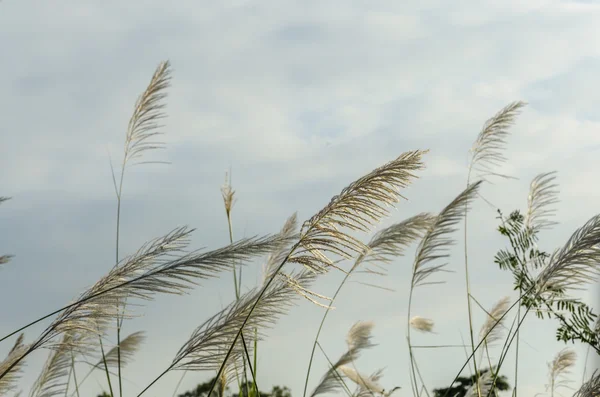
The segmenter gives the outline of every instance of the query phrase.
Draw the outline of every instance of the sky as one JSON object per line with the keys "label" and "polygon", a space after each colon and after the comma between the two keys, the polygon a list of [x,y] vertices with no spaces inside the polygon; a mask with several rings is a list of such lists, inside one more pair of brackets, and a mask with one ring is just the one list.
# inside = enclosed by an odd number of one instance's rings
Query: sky
{"label": "sky", "polygon": [[[79,1],[44,2],[4,0],[0,3],[1,91],[0,195],[13,197],[0,206],[0,252],[16,255],[12,262],[0,269],[1,335],[68,303],[112,268],[114,264],[116,201],[109,164],[120,164],[127,125],[135,101],[161,60],[170,60],[173,69],[164,125],[166,149],[149,154],[152,160],[171,162],[129,168],[125,177],[121,224],[121,253],[131,254],[145,242],[184,224],[195,228],[192,247],[212,249],[228,244],[228,229],[220,191],[226,171],[231,169],[237,200],[232,213],[234,239],[276,232],[296,210],[300,221],[308,219],[352,181],[408,150],[430,149],[418,179],[402,192],[406,199],[374,231],[424,211],[438,212],[465,188],[470,148],[485,121],[512,100],[529,103],[511,131],[506,150],[507,163],[498,170],[516,178],[483,185],[481,194],[503,212],[526,207],[529,183],[538,173],[556,171],[560,191],[555,228],[541,234],[540,246],[548,251],[562,246],[573,232],[598,212],[597,164],[600,153],[600,74],[600,2],[564,0],[446,1],[292,1],[166,2]],[[346,332],[357,320],[373,321],[375,346],[360,357],[356,367],[367,373],[386,367],[381,383],[387,388],[402,386],[396,395],[411,396],[405,335],[409,278],[415,246],[391,264],[387,278],[356,276],[353,280],[378,284],[394,291],[370,288],[355,282],[343,288],[320,339],[330,358],[344,353]],[[147,341],[125,372],[124,394],[134,396],[165,369],[194,328],[234,299],[231,273],[205,282],[186,296],[163,296],[137,310],[139,317],[125,323],[123,333],[146,330]],[[323,309],[299,299],[298,306],[278,322],[259,346],[259,386],[266,391],[274,384],[290,386],[293,396],[301,396],[310,350]],[[414,334],[414,344],[460,344],[468,335],[461,228],[457,230],[444,285],[418,289],[412,313],[434,319],[436,334]],[[500,271],[492,258],[506,243],[497,232],[496,210],[481,200],[474,203],[469,220],[469,251],[473,295],[488,309],[503,296],[515,297],[511,276]],[[547,364],[564,345],[553,337],[558,323],[530,318],[523,327],[518,389],[524,397],[545,391]],[[415,354],[429,389],[448,386],[465,359],[463,349],[422,349]],[[21,383],[27,393],[48,354],[43,351],[31,355]],[[181,373],[165,375],[145,396],[171,396]],[[318,292],[332,296],[343,275],[332,271],[315,285]],[[243,270],[243,290],[254,287],[261,274],[258,261]],[[84,384],[81,394],[92,396],[107,388],[101,372]],[[574,346],[580,358],[571,376],[574,389],[581,384],[586,348]],[[313,388],[328,366],[324,356],[317,355],[309,383]],[[180,392],[212,377],[212,373],[186,373]],[[35,338],[48,322],[26,329],[26,341]],[[514,378],[514,358],[503,367],[510,383]],[[593,290],[583,295],[591,305],[599,300]],[[486,317],[478,310],[473,318],[477,329]],[[11,340],[0,344],[0,356],[10,349]]]}

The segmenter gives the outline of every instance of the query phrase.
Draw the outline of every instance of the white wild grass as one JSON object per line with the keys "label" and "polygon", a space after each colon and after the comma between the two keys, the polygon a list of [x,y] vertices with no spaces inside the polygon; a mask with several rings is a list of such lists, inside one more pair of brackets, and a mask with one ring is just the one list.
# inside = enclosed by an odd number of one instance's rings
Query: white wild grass
{"label": "white wild grass", "polygon": [[[277,234],[236,240],[230,235],[230,244],[210,251],[189,249],[192,228],[179,227],[145,244],[136,252],[123,258],[119,256],[119,219],[125,169],[130,166],[143,163],[142,155],[151,150],[165,148],[160,140],[167,88],[170,83],[170,64],[162,61],[156,70],[147,88],[138,99],[127,129],[119,183],[112,173],[117,198],[116,262],[110,271],[68,305],[4,337],[1,341],[50,316],[56,316],[40,334],[27,343],[20,333],[6,358],[0,362],[0,396],[17,391],[27,356],[46,348],[50,354],[29,393],[30,397],[49,397],[80,394],[78,388],[87,377],[77,379],[76,372],[85,364],[91,371],[104,368],[109,381],[117,371],[121,396],[121,369],[131,364],[144,339],[142,331],[120,339],[120,324],[132,317],[125,304],[148,302],[163,294],[182,294],[230,270],[235,276],[239,268],[240,280],[235,282],[238,298],[192,331],[166,369],[137,395],[142,394],[169,371],[209,371],[217,375],[213,389],[222,397],[226,388],[250,362],[248,354],[255,351],[256,345],[238,343],[242,333],[255,332],[257,340],[266,339],[268,330],[301,298],[326,308],[314,342],[305,383],[307,387],[315,347],[319,347],[328,360],[318,339],[326,317],[341,287],[351,275],[362,273],[381,276],[386,274],[386,266],[397,260],[413,242],[419,241],[408,282],[409,298],[406,333],[410,360],[410,372],[399,379],[404,383],[410,382],[415,397],[430,394],[420,373],[410,340],[411,329],[432,333],[433,320],[409,315],[415,288],[444,282],[432,277],[446,271],[449,250],[455,241],[452,236],[475,198],[480,195],[482,181],[501,174],[494,169],[505,161],[504,152],[509,128],[524,105],[522,101],[510,104],[487,121],[472,148],[466,189],[436,215],[421,213],[382,230],[367,240],[369,230],[389,214],[390,209],[402,199],[401,189],[407,188],[424,167],[423,156],[427,151],[408,151],[352,182],[297,230],[298,219],[294,213]],[[555,251],[536,278],[537,294],[543,293],[548,285],[569,291],[596,282],[600,273],[600,214],[576,231],[562,248]],[[362,351],[374,346],[371,340],[372,322],[356,322],[346,336],[347,350],[331,364],[309,396],[342,392],[354,397],[366,397],[375,394],[389,396],[397,387],[387,390],[382,387],[382,370],[367,376],[356,370],[355,363]],[[554,172],[537,176],[531,184],[525,223],[530,229],[541,230],[553,225],[550,219],[554,212],[550,207],[558,200]],[[503,298],[489,312],[478,336],[492,368],[489,350],[504,338],[504,321],[511,308],[508,298]],[[566,384],[564,377],[576,362],[574,353],[564,349],[550,365],[550,394]],[[241,270],[249,260],[266,257],[262,280],[256,288],[241,294]],[[345,278],[332,298],[311,289],[316,279],[333,269],[346,273]],[[467,391],[467,397],[486,396],[493,392],[496,372],[490,371],[477,378],[476,384]],[[595,373],[579,389],[576,397],[598,397],[599,375]],[[222,193],[229,225],[236,194],[228,178]],[[518,328],[509,330],[501,355],[501,365],[525,316],[518,313]],[[468,265],[465,257],[469,320],[472,356],[476,354],[471,316]],[[116,324],[118,343],[105,351],[103,345]],[[346,379],[357,385],[355,393],[349,390]],[[1,255],[0,264],[7,264],[11,255]],[[471,174],[481,180],[471,184]]]}

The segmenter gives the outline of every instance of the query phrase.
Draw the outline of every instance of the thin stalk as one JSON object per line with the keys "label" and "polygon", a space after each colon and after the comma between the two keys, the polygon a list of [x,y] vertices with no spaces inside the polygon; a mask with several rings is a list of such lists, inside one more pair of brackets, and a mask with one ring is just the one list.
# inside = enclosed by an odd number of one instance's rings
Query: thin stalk
{"label": "thin stalk", "polygon": [[[469,326],[469,332],[472,351],[474,352],[475,346],[475,342],[474,338],[472,314],[471,301],[470,297],[471,293],[468,264],[468,246],[467,242],[468,238],[468,224],[467,220],[468,212],[467,207],[469,202],[465,202],[465,212],[464,216],[465,220],[464,225],[464,249],[465,271],[466,291]],[[475,355],[473,355],[473,366],[475,374],[475,380],[477,387],[477,391],[478,397],[481,397],[481,391],[479,383],[479,374]],[[467,180],[467,188],[469,187],[470,183],[470,168]]]}
{"label": "thin stalk", "polygon": [[99,335],[99,339],[102,356],[104,366],[110,393],[111,397],[114,397],[114,394],[111,381],[105,354],[103,346],[102,338]]}
{"label": "thin stalk", "polygon": [[172,397],[175,397],[178,390],[187,372],[188,371],[184,371],[176,386],[174,391]]}
{"label": "thin stalk", "polygon": [[67,381],[65,387],[65,392],[64,396],[67,397],[68,393],[68,391],[71,379],[72,371],[73,373],[74,363],[72,359],[71,368],[70,366],[69,371]]}
{"label": "thin stalk", "polygon": [[[120,227],[121,202],[123,183],[127,156],[125,155],[123,159],[117,196],[116,232],[115,257],[115,268],[119,262]],[[122,388],[121,363],[121,359],[120,342],[121,344],[120,336],[121,328],[123,321],[126,303],[124,301],[123,312],[123,316],[118,316],[119,306],[119,301],[117,301],[117,320],[116,318],[117,326],[117,357],[119,396],[123,397]],[[105,362],[104,351],[103,353],[103,359]]]}
{"label": "thin stalk", "polygon": [[[246,358],[247,357],[243,356],[243,376],[242,380],[245,391],[247,396],[249,396],[248,389],[248,382],[246,368]],[[230,244],[233,244],[233,235],[231,215],[231,211],[226,209],[226,213],[228,225],[229,240]],[[234,287],[235,293],[236,301],[238,301],[240,296],[240,291],[241,287],[239,288],[236,273],[236,266],[234,262],[233,264]],[[244,344],[244,349],[246,353],[246,356],[248,356],[246,347],[244,339],[242,333],[242,341]],[[239,281],[241,286],[241,273]],[[254,378],[254,382],[256,385],[256,381]],[[241,266],[239,271],[241,272]]]}
{"label": "thin stalk", "polygon": [[[475,348],[473,352],[469,356],[457,374],[454,379],[450,384],[454,384],[464,369],[468,366],[469,362],[481,345],[483,344],[487,337],[494,329],[507,315],[516,305],[520,303],[520,299],[515,301],[490,329],[481,339],[482,339]],[[528,293],[532,291],[534,287],[533,285],[526,293]],[[446,393],[443,397],[448,397],[448,392],[449,394],[450,388]]]}
{"label": "thin stalk", "polygon": [[339,373],[334,367],[334,365],[325,352],[323,348],[320,343],[316,342],[319,347],[319,348],[328,362],[330,366],[334,371],[335,375],[340,383],[341,383],[344,389],[348,395],[350,397],[353,395],[343,378]]}
{"label": "thin stalk", "polygon": [[406,336],[409,353],[409,356],[411,368],[411,385],[414,384],[413,389],[413,394],[417,397],[418,395],[418,385],[416,377],[416,372],[413,353],[411,343],[411,332],[410,323],[412,300],[413,295],[414,287],[413,289],[414,283],[414,270],[413,273],[413,279],[411,282],[411,286],[409,294],[408,306],[407,321],[407,336]]}
{"label": "thin stalk", "polygon": [[71,351],[72,364],[71,366],[73,374],[73,378],[74,380],[77,397],[80,397],[79,390],[79,388],[76,373],[74,356]]}
{"label": "thin stalk", "polygon": [[[513,397],[517,397],[518,377],[519,350],[520,333],[520,329],[518,328],[517,328],[516,332],[516,336],[515,359],[515,384],[513,390]],[[521,305],[518,305],[517,317],[520,318],[521,314]],[[519,286],[519,296],[521,299],[522,295],[522,288],[523,287]]]}
{"label": "thin stalk", "polygon": [[[253,354],[254,364],[254,368],[253,379],[257,379],[257,355],[258,337],[257,328],[255,328],[254,331],[254,349]],[[255,393],[255,395],[259,397],[259,392],[258,387],[254,381]]]}
{"label": "thin stalk", "polygon": [[350,276],[353,270],[357,266],[355,265],[350,271],[345,274],[344,278],[338,287],[329,304],[322,318],[315,337],[312,348],[305,380],[303,395],[303,397],[306,397],[308,383],[313,360],[316,347],[317,346],[319,337],[326,319],[335,300],[340,291],[347,280]]}
{"label": "thin stalk", "polygon": [[415,361],[414,363],[417,374],[422,384],[422,390],[420,393],[421,395],[423,390],[425,393],[428,397],[431,397],[426,387],[425,388],[425,383],[423,379],[422,375],[418,366],[417,362]]}

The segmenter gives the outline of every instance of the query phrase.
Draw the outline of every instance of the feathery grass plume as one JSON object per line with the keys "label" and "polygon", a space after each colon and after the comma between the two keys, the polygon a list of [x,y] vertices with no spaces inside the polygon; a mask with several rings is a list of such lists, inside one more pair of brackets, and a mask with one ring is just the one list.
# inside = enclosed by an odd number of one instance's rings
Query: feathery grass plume
{"label": "feathery grass plume", "polygon": [[493,171],[493,167],[499,166],[507,160],[502,153],[506,145],[506,139],[509,134],[508,129],[514,122],[520,111],[526,104],[521,101],[517,101],[510,104],[502,109],[485,123],[483,127],[471,149],[472,157],[469,167],[469,178],[473,170],[477,173],[477,179],[487,180],[487,176],[493,176],[508,177],[505,175],[499,174]]}
{"label": "feathery grass plume", "polygon": [[30,397],[51,397],[66,394],[68,383],[63,380],[68,374],[73,362],[75,356],[79,354],[84,354],[90,351],[92,341],[95,341],[94,335],[71,332],[68,332],[63,335],[61,342],[51,347],[51,351],[40,374],[34,383],[30,392]]}
{"label": "feathery grass plume", "polygon": [[549,284],[554,289],[565,291],[569,289],[578,290],[583,285],[597,281],[600,274],[600,215],[596,215],[589,220],[586,224],[574,232],[565,245],[560,249],[555,251],[550,257],[547,265],[538,275],[535,282],[538,288],[538,294],[547,291]]}
{"label": "feathery grass plume", "polygon": [[423,169],[421,158],[426,151],[413,151],[402,154],[396,159],[376,169],[352,183],[338,195],[333,197],[328,205],[303,224],[300,239],[296,249],[287,261],[301,264],[313,271],[320,273],[327,272],[329,268],[336,267],[334,262],[327,256],[331,254],[347,259],[366,250],[366,246],[357,239],[341,231],[340,228],[347,228],[348,230],[365,232],[383,217],[388,214],[388,207],[398,202],[401,196],[398,189],[406,187],[415,176],[412,172]]}
{"label": "feathery grass plume", "polygon": [[229,217],[235,200],[234,198],[235,192],[232,187],[231,182],[231,178],[230,180],[229,174],[225,173],[225,184],[221,187],[221,191],[227,216]]}
{"label": "feathery grass plume", "polygon": [[329,393],[337,390],[342,387],[341,379],[338,370],[343,366],[351,363],[358,358],[362,350],[369,348],[375,345],[371,343],[371,331],[374,325],[372,322],[365,322],[359,321],[352,326],[347,335],[346,340],[348,349],[336,362],[332,364],[310,396],[314,397],[320,394]]}
{"label": "feathery grass plume", "polygon": [[[133,358],[146,338],[144,331],[139,331],[131,334],[121,340],[120,349],[120,363],[124,368]],[[106,365],[110,367],[116,367],[118,363],[117,356],[117,346],[115,346],[105,354],[105,357],[96,363],[95,368],[102,368],[104,365],[104,360],[106,360]]]}
{"label": "feathery grass plume", "polygon": [[[418,238],[422,238],[425,232],[436,218],[435,216],[427,213],[421,213],[383,229],[375,234],[367,245],[367,250],[358,256],[349,272],[345,276],[331,300],[328,309],[332,307],[335,299],[350,276],[357,271],[360,266],[374,263],[389,263],[396,257],[403,256],[405,249]],[[319,338],[322,329],[328,314],[329,310],[325,311],[314,340],[305,380],[303,396],[306,395],[314,354]],[[374,273],[371,269],[366,269],[367,272]]]}
{"label": "feathery grass plume", "polygon": [[[120,178],[118,185],[111,161],[111,169],[114,187],[117,200],[116,223],[115,267],[119,265],[120,231],[120,217],[124,177],[126,168],[131,163],[136,164],[149,163],[140,161],[145,151],[164,148],[164,143],[154,139],[162,134],[159,122],[167,116],[163,112],[165,105],[163,100],[166,96],[166,90],[170,84],[170,65],[169,61],[163,61],[157,67],[146,89],[137,99],[132,116],[129,121],[125,139],[124,155],[122,160]],[[119,394],[122,397],[122,381],[120,359],[121,329],[124,317],[120,315],[116,318],[117,326],[117,358]],[[126,310],[126,295],[122,301],[117,300],[115,303],[118,308],[122,305],[123,315]],[[109,377],[109,388],[112,395],[112,388]],[[108,377],[108,368],[105,369]]]}
{"label": "feathery grass plume", "polygon": [[570,373],[570,369],[575,365],[577,356],[575,352],[569,348],[565,348],[556,355],[552,362],[548,363],[549,375],[549,383],[546,387],[547,392],[549,389],[552,397],[553,397],[556,390],[560,387],[566,387],[566,385],[569,381],[563,378]]}
{"label": "feathery grass plume", "polygon": [[435,217],[431,225],[420,242],[413,262],[411,283],[409,293],[407,323],[407,338],[411,367],[411,382],[414,394],[418,394],[416,362],[412,351],[411,338],[411,314],[413,293],[416,287],[431,284],[438,284],[442,282],[431,282],[425,281],[431,276],[439,272],[445,271],[446,263],[428,266],[429,263],[449,256],[449,247],[454,244],[454,240],[447,236],[456,230],[456,225],[468,211],[470,203],[476,194],[482,181],[477,181],[469,186],[463,191]]}
{"label": "feathery grass plume", "polygon": [[156,149],[164,148],[164,143],[153,140],[154,138],[163,133],[159,131],[162,126],[158,122],[166,117],[163,111],[165,105],[163,100],[166,96],[166,90],[170,84],[170,65],[169,61],[163,61],[157,67],[146,90],[139,97],[136,102],[133,114],[130,119],[126,135],[125,146],[125,152],[123,162],[123,170],[127,164],[140,158],[145,151]]}
{"label": "feathery grass plume", "polygon": [[[377,385],[383,374],[383,369],[379,369],[367,377],[362,375],[356,371],[354,371],[359,379],[364,379],[367,385]],[[358,384],[357,390],[352,395],[352,397],[373,397],[374,393],[374,389],[378,389],[376,387],[370,388],[363,386],[362,382]],[[402,388],[397,386],[387,391],[382,388],[381,393],[383,397],[389,397],[397,390]],[[346,374],[342,368],[339,369],[351,380],[354,380]],[[346,366],[342,367],[350,368]]]}
{"label": "feathery grass plume", "polygon": [[432,225],[436,219],[435,215],[427,213],[421,213],[402,221],[394,224],[376,233],[367,245],[367,250],[357,259],[353,268],[361,264],[380,263],[389,263],[394,259],[404,255],[404,250],[418,238],[422,238],[424,234]]}
{"label": "feathery grass plume", "polygon": [[485,339],[486,344],[488,347],[502,338],[502,325],[503,319],[501,319],[508,309],[510,305],[510,297],[503,297],[493,306],[480,330],[479,336],[481,340]]}
{"label": "feathery grass plume", "polygon": [[[525,103],[520,101],[511,103],[502,109],[491,118],[487,120],[472,147],[470,150],[472,157],[468,167],[467,180],[467,186],[470,186],[471,175],[474,170],[477,175],[477,179],[486,180],[490,176],[496,176],[508,178],[508,176],[496,172],[492,169],[499,166],[506,161],[503,152],[506,146],[506,139],[509,134],[508,129],[514,122],[516,117]],[[467,302],[468,320],[471,349],[475,352],[474,331],[471,304],[471,291],[468,262],[467,213],[465,209],[464,218],[464,256],[466,289],[465,289]],[[473,356],[473,368],[476,375],[476,379],[479,379],[479,373],[475,356]],[[482,397],[480,387],[476,381],[478,397]]]}
{"label": "feathery grass plume", "polygon": [[595,370],[591,377],[587,382],[583,383],[579,390],[575,393],[573,397],[600,397],[600,371]]}
{"label": "feathery grass plume", "polygon": [[338,369],[341,373],[353,382],[358,385],[361,389],[365,389],[372,393],[384,394],[384,388],[374,380],[368,376],[360,374],[359,372],[352,368],[345,365],[338,366]]}
{"label": "feathery grass plume", "polygon": [[480,395],[484,397],[488,397],[494,385],[494,377],[491,375],[496,371],[490,370],[481,375],[475,383],[468,388],[466,392],[465,397],[477,397],[479,392],[481,393]]}
{"label": "feathery grass plume", "polygon": [[426,279],[438,272],[443,271],[446,264],[431,266],[427,266],[427,264],[441,258],[446,258],[449,256],[448,251],[449,247],[454,244],[454,240],[447,236],[456,230],[455,225],[461,220],[468,208],[469,203],[473,200],[482,182],[478,181],[470,185],[439,213],[423,238],[420,242],[414,262],[413,268],[412,287],[429,284],[435,284],[435,282],[425,282]]}
{"label": "feathery grass plume", "polygon": [[[365,245],[355,238],[341,231],[343,227],[356,231],[366,231],[388,213],[387,207],[399,201],[401,196],[398,190],[410,183],[410,179],[414,176],[412,171],[423,169],[421,158],[426,151],[412,151],[403,154],[352,183],[338,195],[333,197],[327,206],[303,224],[299,241],[295,243],[287,256],[277,268],[275,274],[288,262],[295,262],[316,273],[326,272],[332,267],[336,267],[334,263],[327,255],[333,254],[346,258],[364,252]],[[247,316],[229,346],[227,357],[232,353],[246,323],[275,278],[273,276],[261,289]],[[217,375],[221,373],[226,360],[224,360]]]}
{"label": "feathery grass plume", "polygon": [[290,251],[292,245],[299,237],[296,231],[297,229],[297,213],[293,213],[286,221],[279,234],[285,239],[269,256],[263,268],[263,272],[262,285],[264,286],[268,280],[272,278],[277,271],[277,267],[285,260]]}
{"label": "feathery grass plume", "polygon": [[[13,366],[12,368],[4,377],[0,378],[0,395],[5,395],[9,392],[14,390],[17,386],[17,383],[21,376],[24,365],[24,361],[22,361],[17,365]],[[4,373],[15,361],[21,357],[27,348],[24,344],[24,334],[20,334],[17,338],[13,346],[4,360],[0,362],[0,373]]]}
{"label": "feathery grass plume", "polygon": [[[86,291],[72,304],[66,307],[59,316],[26,351],[25,355],[47,344],[58,335],[69,332],[78,333],[98,333],[98,329],[105,329],[109,321],[123,315],[118,313],[117,303],[127,297],[150,300],[158,293],[180,294],[197,284],[194,280],[213,278],[220,272],[231,268],[233,261],[244,262],[256,256],[269,253],[281,243],[282,238],[276,235],[259,238],[247,238],[225,247],[204,253],[193,252],[177,257],[187,243],[187,238],[191,231],[186,228],[179,228],[160,238],[145,244],[137,253],[126,258],[115,268]],[[0,380],[5,374],[4,370],[0,375]]]}
{"label": "feathery grass plume", "polygon": [[[286,314],[297,296],[296,291],[289,287],[288,281],[279,276],[277,281],[270,285],[262,299],[252,312],[249,313],[261,289],[256,288],[240,296],[239,300],[235,301],[227,307],[209,319],[196,329],[185,344],[180,348],[168,370],[218,370],[227,356],[228,349],[233,339],[248,317],[244,328],[257,328],[259,338],[262,330],[275,324],[278,318]],[[232,367],[240,364],[244,352],[242,344],[236,344],[228,358],[227,365]],[[299,285],[307,288],[316,276],[307,270],[291,275]]]}
{"label": "feathery grass plume", "polygon": [[434,321],[430,319],[424,318],[420,316],[413,316],[410,320],[410,325],[415,329],[422,332],[428,333],[432,333],[433,331]]}
{"label": "feathery grass plume", "polygon": [[548,207],[558,202],[557,194],[558,196],[557,184],[553,183],[556,177],[556,172],[543,173],[538,175],[532,180],[528,197],[528,209],[525,218],[525,226],[529,229],[536,231],[549,228],[557,223],[547,219],[554,215],[556,210]]}

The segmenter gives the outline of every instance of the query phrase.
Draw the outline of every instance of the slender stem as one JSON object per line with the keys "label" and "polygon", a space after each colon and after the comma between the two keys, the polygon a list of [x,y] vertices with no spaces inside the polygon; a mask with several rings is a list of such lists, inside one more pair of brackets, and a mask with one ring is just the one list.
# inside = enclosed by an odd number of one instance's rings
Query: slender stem
{"label": "slender stem", "polygon": [[[243,355],[243,370],[242,383],[246,393],[247,397],[249,396],[248,391],[248,385],[246,367],[246,357]],[[241,287],[238,287],[238,283],[236,273],[236,265],[234,261],[233,266],[234,288],[235,293],[236,301],[238,301],[240,297],[240,293]],[[226,209],[226,213],[228,224],[229,242],[233,245],[233,235],[231,214],[229,210]],[[247,349],[243,338],[243,334],[242,333],[242,341],[244,344],[244,348],[247,357]],[[241,274],[240,275],[240,286],[241,284]],[[241,266],[239,271],[241,272]],[[255,379],[254,381],[255,385],[256,383]]]}
{"label": "slender stem", "polygon": [[[469,274],[468,263],[468,247],[467,243],[468,237],[468,224],[467,220],[468,208],[468,204],[469,203],[465,202],[464,225],[464,251],[465,271],[466,291],[468,314],[470,339],[472,350],[474,353],[475,345],[473,328],[472,313],[471,302],[470,295],[471,295]],[[481,397],[481,389],[479,383],[479,373],[477,367],[476,358],[473,354],[473,364],[475,375],[475,380],[477,388],[478,397]],[[467,188],[469,187],[470,175],[470,168],[469,171],[469,175],[467,179]]]}
{"label": "slender stem", "polygon": [[414,384],[413,389],[413,394],[417,397],[418,393],[418,385],[416,377],[416,372],[415,368],[414,357],[411,344],[411,331],[410,324],[411,312],[412,300],[414,288],[414,270],[413,272],[413,279],[411,282],[411,286],[409,294],[408,304],[407,321],[407,333],[406,338],[409,352],[409,356],[411,368],[411,385]]}
{"label": "slender stem", "polygon": [[72,369],[75,387],[77,397],[80,397],[79,388],[76,373],[74,356],[71,352],[72,364]]}
{"label": "slender stem", "polygon": [[[171,370],[176,363],[174,362],[157,377],[148,385],[136,396],[139,397],[144,393],[151,387],[160,379],[167,373]],[[212,389],[208,395],[210,396],[212,392]],[[215,380],[215,383],[218,376],[219,376],[219,374]]]}
{"label": "slender stem", "polygon": [[[342,288],[345,283],[350,276],[350,275],[357,266],[356,263],[351,270],[347,273],[342,281],[338,287],[329,304],[322,318],[315,337],[312,348],[305,380],[303,395],[303,397],[306,397],[307,389],[310,373],[315,351],[318,341],[321,332],[326,319],[335,300]],[[359,263],[357,260],[357,264]]]}
{"label": "slender stem", "polygon": [[[516,331],[516,336],[515,359],[515,384],[513,390],[513,397],[517,397],[518,379],[518,374],[519,352],[520,331],[519,327]],[[520,318],[521,314],[521,305],[519,305],[518,308],[517,313],[517,317]],[[521,299],[522,295],[522,288],[523,287],[519,286],[519,296]]]}
{"label": "slender stem", "polygon": [[184,371],[176,386],[172,397],[175,397],[178,390],[187,372],[188,371]]}
{"label": "slender stem", "polygon": [[[74,366],[74,362],[72,358],[70,369],[69,367],[69,371],[67,381],[65,387],[65,391],[64,396],[67,397],[72,373],[73,371]],[[73,358],[72,352],[71,355]]]}
{"label": "slender stem", "polygon": [[[124,156],[120,179],[119,189],[117,197],[117,205],[116,228],[116,236],[115,259],[115,267],[118,265],[119,261],[120,227],[121,199],[122,195],[123,182],[125,170],[126,158]],[[119,396],[123,397],[122,388],[121,363],[121,359],[120,342],[121,344],[120,336],[121,328],[124,316],[126,301],[123,304],[123,315],[120,319],[118,313],[117,316],[117,355],[118,378]],[[119,309],[119,301],[117,301],[117,314]]]}
{"label": "slender stem", "polygon": [[[257,328],[255,328],[254,331],[254,352],[253,350],[254,366],[253,379],[257,379],[257,355],[258,337]],[[256,381],[254,381],[255,392],[255,396],[260,397],[259,394],[258,386],[256,385]]]}
{"label": "slender stem", "polygon": [[[469,362],[481,345],[483,344],[487,337],[495,328],[507,315],[516,305],[520,303],[520,299],[515,301],[490,329],[481,339],[482,339],[475,348],[473,352],[469,356],[457,374],[454,379],[450,384],[454,384],[464,369],[468,366]],[[447,397],[450,390],[449,388],[446,393],[441,397]],[[528,293],[533,290],[533,286],[526,292]]]}
{"label": "slender stem", "polygon": [[334,375],[342,385],[344,389],[344,390],[348,395],[349,397],[353,395],[343,378],[337,371],[337,370],[334,366],[334,365],[325,352],[323,348],[319,342],[317,342],[317,344],[323,355],[325,357],[329,364],[330,368],[334,371]]}
{"label": "slender stem", "polygon": [[104,366],[108,384],[111,397],[114,397],[114,395],[111,381],[105,354],[104,351],[103,344],[101,336],[99,336],[99,339],[102,356]]}
{"label": "slender stem", "polygon": [[[422,386],[422,391],[425,391],[425,394],[429,397],[431,397],[426,387],[425,388],[425,383],[424,381],[418,365],[416,361],[416,359],[414,362],[415,368],[421,382]],[[421,391],[420,395],[422,393]]]}
{"label": "slender stem", "polygon": [[[239,296],[240,292],[238,288],[238,284],[236,272],[236,266],[234,262],[233,268],[234,288],[235,292],[236,300],[239,300]],[[230,212],[226,210],[227,214],[227,217],[229,234],[230,244],[233,244],[232,224],[231,219]]]}
{"label": "slender stem", "polygon": [[[232,352],[234,347],[244,328],[254,311],[256,307],[273,281],[275,280],[275,275],[267,281],[259,293],[256,299],[250,309],[248,314],[239,328],[226,354],[224,361],[220,367],[215,380],[211,386],[211,388],[208,393],[209,397],[210,396],[216,384],[216,381],[223,371],[226,363]],[[302,240],[300,240],[294,245],[288,254],[277,268],[274,274],[278,273],[288,260],[292,254],[297,248]]]}

